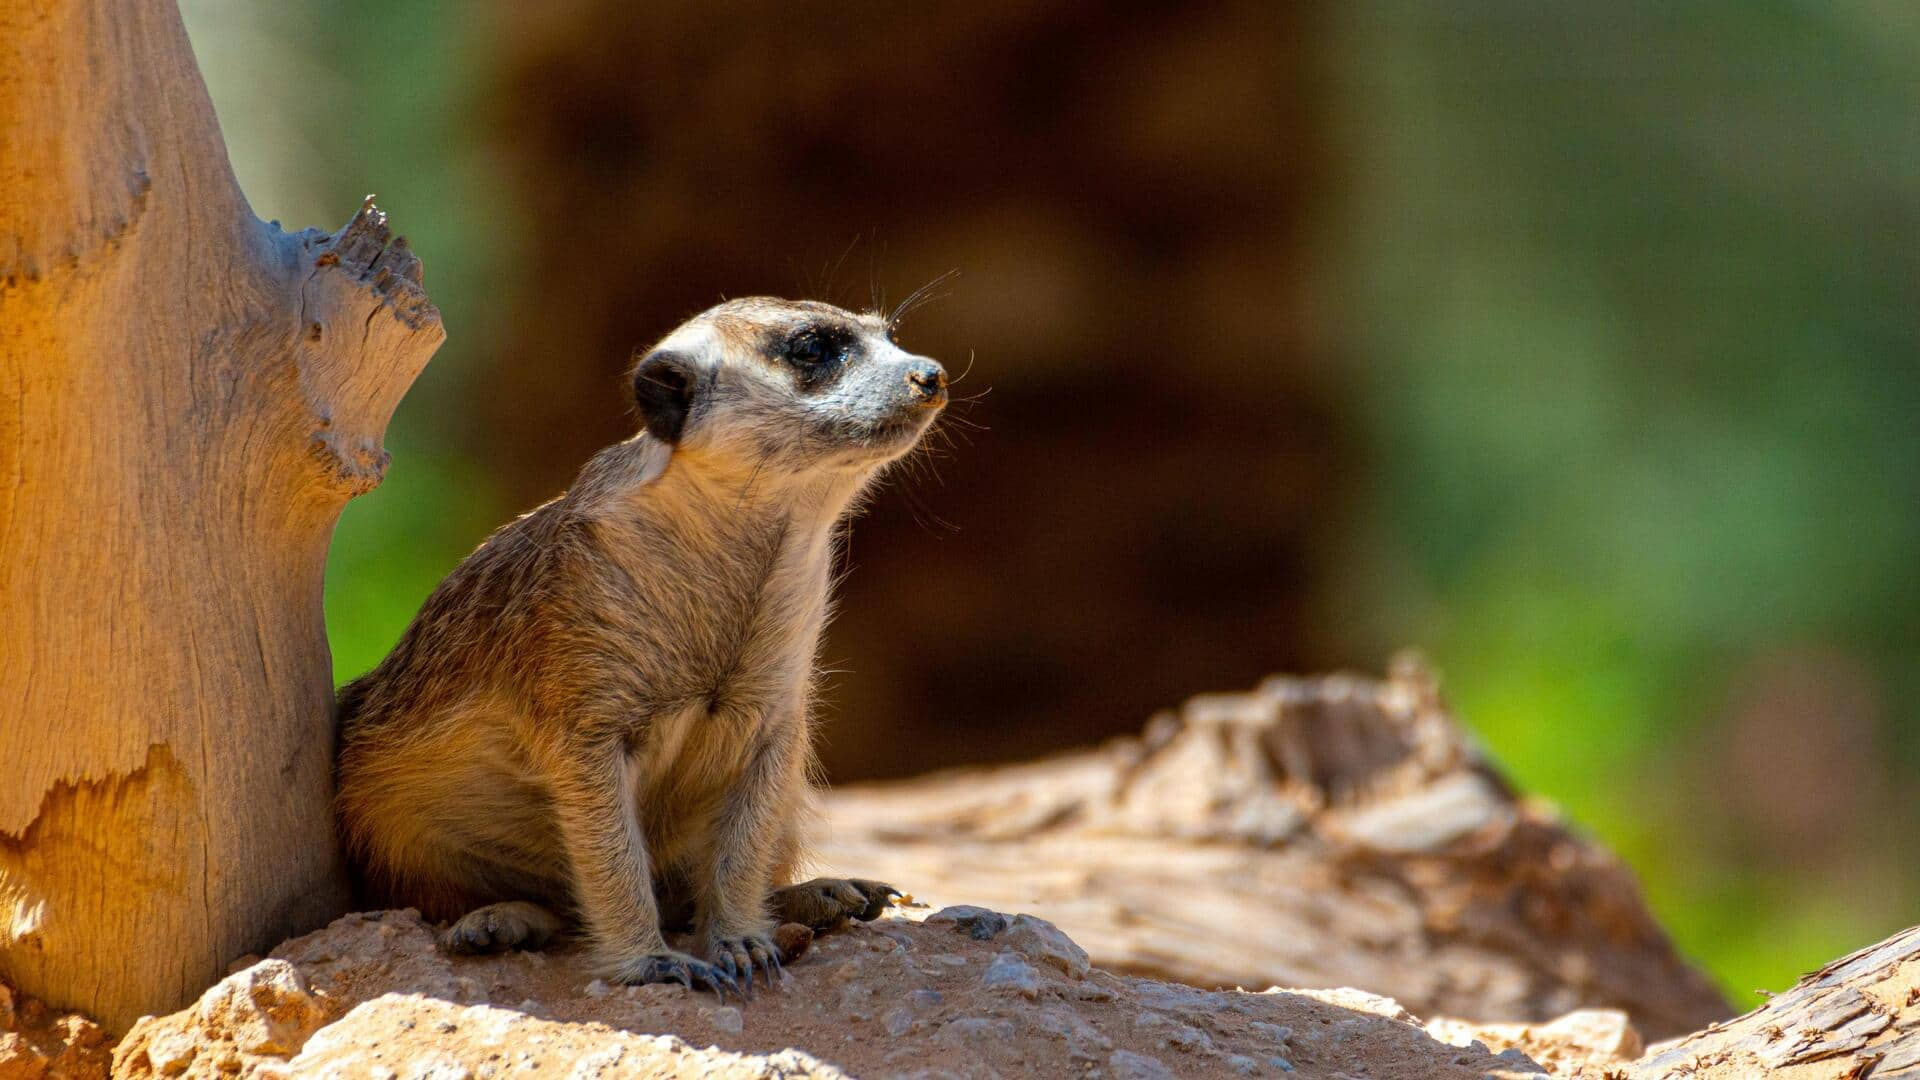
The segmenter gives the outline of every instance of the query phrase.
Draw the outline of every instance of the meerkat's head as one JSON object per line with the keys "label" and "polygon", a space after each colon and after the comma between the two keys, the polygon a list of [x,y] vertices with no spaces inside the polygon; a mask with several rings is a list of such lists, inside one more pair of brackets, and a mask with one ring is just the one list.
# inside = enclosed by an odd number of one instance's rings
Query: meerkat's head
{"label": "meerkat's head", "polygon": [[856,314],[824,303],[750,297],[724,303],[689,320],[641,357],[631,372],[634,395],[648,434],[690,456],[790,474],[821,470],[872,471],[910,450],[948,401],[946,372],[936,361],[900,349],[888,321],[878,314]]}

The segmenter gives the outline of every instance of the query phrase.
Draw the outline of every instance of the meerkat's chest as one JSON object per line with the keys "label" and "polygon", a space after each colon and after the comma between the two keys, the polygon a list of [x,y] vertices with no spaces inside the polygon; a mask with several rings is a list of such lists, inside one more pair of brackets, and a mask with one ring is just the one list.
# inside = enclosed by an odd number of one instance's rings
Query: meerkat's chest
{"label": "meerkat's chest", "polygon": [[805,692],[828,605],[829,568],[824,558],[806,558],[806,551],[780,550],[761,554],[740,543],[706,551],[682,550],[630,567],[624,577],[633,583],[633,592],[614,598],[619,611],[606,613],[602,621],[620,641],[621,677],[636,680],[641,698],[658,703],[663,710],[727,717],[745,717],[789,706]]}

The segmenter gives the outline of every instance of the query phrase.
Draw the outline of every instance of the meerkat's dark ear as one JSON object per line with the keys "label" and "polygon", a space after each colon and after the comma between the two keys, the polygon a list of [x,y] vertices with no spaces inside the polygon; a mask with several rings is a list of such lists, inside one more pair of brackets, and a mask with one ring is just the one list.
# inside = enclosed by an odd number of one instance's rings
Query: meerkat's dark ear
{"label": "meerkat's dark ear", "polygon": [[648,432],[656,438],[670,445],[679,442],[692,401],[696,370],[691,359],[682,353],[661,349],[647,355],[634,367],[632,384],[636,404]]}

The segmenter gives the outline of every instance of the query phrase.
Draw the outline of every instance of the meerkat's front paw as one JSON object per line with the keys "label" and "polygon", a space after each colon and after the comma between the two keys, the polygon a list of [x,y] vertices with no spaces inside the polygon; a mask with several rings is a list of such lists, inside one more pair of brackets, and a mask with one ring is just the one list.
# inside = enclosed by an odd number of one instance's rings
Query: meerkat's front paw
{"label": "meerkat's front paw", "polygon": [[452,954],[474,954],[498,952],[510,949],[538,950],[544,947],[564,925],[560,917],[537,904],[525,901],[514,901],[487,905],[470,912],[452,924],[438,939],[441,948]]}
{"label": "meerkat's front paw", "polygon": [[734,976],[712,965],[678,952],[664,952],[642,956],[616,965],[608,976],[611,980],[628,985],[678,983],[692,991],[697,986],[712,989],[723,1002],[727,991],[743,998],[741,987]]}
{"label": "meerkat's front paw", "polygon": [[770,930],[737,936],[718,936],[712,939],[708,949],[708,955],[712,964],[727,975],[737,978],[750,996],[753,976],[757,966],[769,988],[773,987],[775,975],[781,973],[780,949]]}
{"label": "meerkat's front paw", "polygon": [[770,905],[778,921],[799,923],[815,930],[832,930],[850,918],[865,921],[875,920],[902,892],[896,888],[883,882],[864,879],[818,878],[807,882],[775,890],[770,899]]}

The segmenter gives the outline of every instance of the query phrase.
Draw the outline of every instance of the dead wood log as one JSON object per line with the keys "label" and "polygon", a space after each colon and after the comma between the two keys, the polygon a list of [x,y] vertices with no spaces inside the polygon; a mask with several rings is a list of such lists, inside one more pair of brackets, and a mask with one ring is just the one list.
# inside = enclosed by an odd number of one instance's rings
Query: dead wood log
{"label": "dead wood log", "polygon": [[1633,1080],[1665,1080],[1683,1077],[1707,1080],[1764,1075],[1807,1080],[1871,1076],[1877,1080],[1920,1080],[1920,927],[1914,927],[1827,965],[1749,1014],[1655,1048],[1631,1069]]}
{"label": "dead wood log", "polygon": [[925,900],[1029,911],[1058,923],[1106,967],[1207,986],[1356,987],[1396,998],[1417,1013],[1491,1020],[1544,1020],[1587,1005],[1622,1008],[1653,1038],[1690,1031],[1733,1011],[1707,978],[1679,957],[1649,913],[1632,876],[1605,851],[1571,831],[1537,802],[1519,799],[1464,738],[1419,665],[1406,661],[1384,683],[1360,678],[1272,679],[1251,694],[1201,696],[1151,722],[1143,736],[1037,763],[945,773],[905,782],[847,787],[828,797],[821,857],[841,870],[893,881]]}
{"label": "dead wood log", "polygon": [[346,902],[330,820],[331,674],[321,606],[322,569],[334,522],[347,499],[379,483],[387,458],[380,441],[393,408],[444,336],[413,256],[369,203],[341,231],[286,233],[255,218],[236,183],[175,4],[125,0],[8,0],[0,5],[0,975],[53,1004],[87,1010],[114,1028],[193,999],[233,959],[323,922]]}

